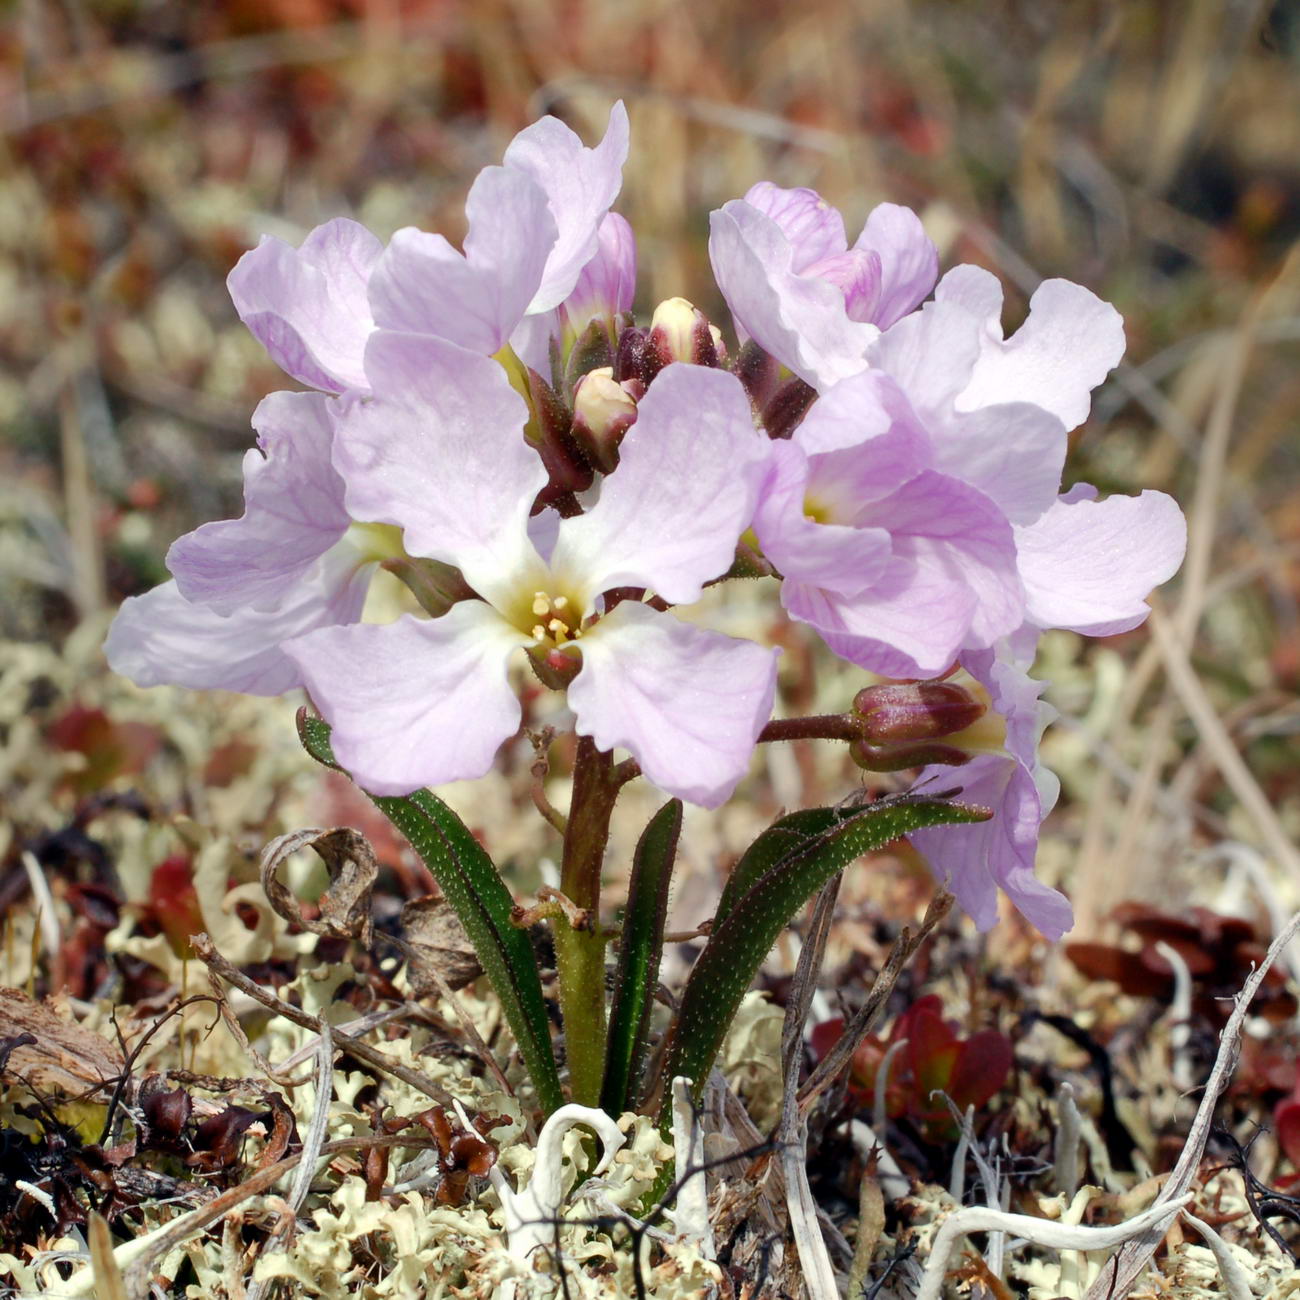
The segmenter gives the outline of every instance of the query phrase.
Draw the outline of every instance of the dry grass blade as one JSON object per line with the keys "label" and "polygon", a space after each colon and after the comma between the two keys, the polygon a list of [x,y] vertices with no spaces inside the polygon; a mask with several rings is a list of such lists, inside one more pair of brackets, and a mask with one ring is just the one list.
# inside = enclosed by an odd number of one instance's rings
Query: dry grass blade
{"label": "dry grass blade", "polygon": [[128,1300],[128,1294],[122,1272],[113,1253],[110,1231],[106,1220],[98,1213],[93,1211],[88,1215],[87,1236],[97,1300]]}
{"label": "dry grass blade", "polygon": [[838,1300],[834,1272],[818,1223],[817,1206],[807,1178],[808,1136],[806,1121],[798,1106],[798,1083],[804,1027],[816,987],[842,878],[838,874],[819,891],[808,933],[794,978],[783,1029],[782,1056],[784,1087],[782,1114],[777,1136],[790,1221],[806,1287],[811,1300]]}
{"label": "dry grass blade", "polygon": [[847,1025],[842,1036],[801,1087],[798,1095],[799,1109],[805,1114],[820,1095],[847,1065],[860,1043],[875,1026],[903,970],[927,937],[942,921],[953,905],[953,896],[941,890],[931,902],[915,935],[906,927],[893,946],[885,965],[875,979],[866,1002]]}

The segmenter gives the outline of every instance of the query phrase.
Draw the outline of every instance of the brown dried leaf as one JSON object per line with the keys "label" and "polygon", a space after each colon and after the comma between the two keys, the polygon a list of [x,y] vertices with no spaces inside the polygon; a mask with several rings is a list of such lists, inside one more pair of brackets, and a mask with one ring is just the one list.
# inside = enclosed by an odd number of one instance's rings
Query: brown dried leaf
{"label": "brown dried leaf", "polygon": [[116,1081],[125,1068],[122,1053],[115,1043],[59,1013],[56,1002],[37,1003],[18,989],[0,987],[0,1041],[14,1039],[0,1073],[7,1077],[20,1076],[40,1092],[73,1095],[84,1093],[93,1085]]}
{"label": "brown dried leaf", "polygon": [[410,945],[409,976],[417,996],[441,992],[431,971],[436,970],[451,990],[458,990],[473,982],[482,972],[475,950],[450,904],[439,898],[431,896],[410,901],[402,908],[401,921],[406,941]]}
{"label": "brown dried leaf", "polygon": [[[351,828],[341,827],[328,830],[308,828],[281,836],[266,845],[261,861],[261,881],[273,909],[284,919],[316,934],[335,937],[355,938],[368,947],[372,937],[371,897],[378,871],[377,861],[367,838]],[[320,900],[318,918],[306,919],[293,895],[278,879],[278,867],[296,852],[309,846],[325,861],[332,883]]]}

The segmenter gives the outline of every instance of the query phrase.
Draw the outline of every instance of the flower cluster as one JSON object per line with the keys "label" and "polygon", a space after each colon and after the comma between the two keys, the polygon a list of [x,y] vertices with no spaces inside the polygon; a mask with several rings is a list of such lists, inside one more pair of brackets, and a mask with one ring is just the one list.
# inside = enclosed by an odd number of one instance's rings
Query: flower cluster
{"label": "flower cluster", "polygon": [[[1178,506],[1158,492],[1102,500],[1083,484],[1059,494],[1068,437],[1124,348],[1120,316],[1083,287],[1045,281],[1019,331],[1003,337],[1001,287],[987,271],[961,265],[939,279],[937,251],[910,210],[881,204],[850,248],[841,216],[811,191],[760,184],[713,215],[710,258],[737,332],[734,347],[685,299],[662,303],[646,328],[631,319],[637,252],[629,224],[613,212],[629,140],[621,104],[595,149],[550,117],[523,131],[470,188],[463,253],[435,234],[400,229],[385,246],[355,222],[334,220],[295,247],[267,238],[233,270],[228,284],[241,317],[282,369],[313,391],[272,394],[253,416],[259,446],[245,458],[245,514],[179,538],[167,556],[173,581],[124,605],[106,644],[111,664],[134,680],[273,695],[303,685],[333,728],[336,755],[366,789],[386,795],[485,773],[522,716],[507,665],[521,649],[544,684],[566,692],[576,731],[605,751],[621,745],[662,789],[710,808],[732,794],[772,709],[777,652],[677,618],[708,584],[756,567],[775,576],[787,615],[813,629],[836,655],[883,679],[940,679],[959,667],[998,717],[997,736],[955,774],[935,764],[920,771],[995,811],[989,822],[920,831],[915,842],[982,927],[994,923],[998,887],[1048,936],[1069,928],[1069,904],[1032,874],[1038,827],[1055,794],[1035,755],[1046,712],[1028,670],[1042,629],[1109,635],[1142,622],[1147,592],[1178,568],[1186,540]],[[424,610],[381,626],[360,621],[369,578],[380,564],[405,580]]]}

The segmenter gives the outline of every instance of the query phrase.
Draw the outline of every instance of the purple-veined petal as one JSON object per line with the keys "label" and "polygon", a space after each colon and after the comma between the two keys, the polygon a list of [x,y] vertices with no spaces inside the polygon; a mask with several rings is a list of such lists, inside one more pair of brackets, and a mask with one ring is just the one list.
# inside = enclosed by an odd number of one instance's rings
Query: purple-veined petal
{"label": "purple-veined petal", "polygon": [[[809,484],[809,463],[801,448],[793,443],[777,441],[771,445],[772,466],[761,493],[753,525],[765,555],[787,579],[814,584],[837,595],[851,597],[863,591],[880,577],[891,555],[890,535],[882,528],[861,529],[836,522],[814,522],[805,515]],[[832,457],[816,457],[819,462]]]}
{"label": "purple-veined petal", "polygon": [[777,651],[684,623],[639,604],[624,602],[582,638],[583,667],[567,691],[579,734],[590,736],[602,750],[624,747],[635,756],[646,776],[661,789],[702,807],[716,807],[727,799],[746,770],[759,732],[769,719],[775,686]]}
{"label": "purple-veined petal", "polygon": [[579,275],[573,290],[563,302],[563,312],[570,330],[579,336],[593,319],[612,320],[622,314],[631,311],[636,287],[637,251],[634,233],[626,218],[612,212],[605,215],[599,226],[596,251]]}
{"label": "purple-veined petal", "polygon": [[864,354],[880,333],[874,325],[849,319],[841,290],[827,281],[799,275],[793,268],[792,247],[777,223],[744,201],[733,201],[711,214],[710,257],[716,280],[739,330],[819,391],[866,368]]}
{"label": "purple-veined petal", "polygon": [[750,522],[771,444],[756,432],[743,386],[732,374],[719,370],[677,363],[658,374],[639,404],[637,420],[621,441],[619,468],[603,481],[599,500],[585,515],[563,521],[551,564],[557,573],[570,573],[594,595],[614,587],[629,585],[649,587],[673,604],[697,600],[705,583],[730,568],[737,541]]}
{"label": "purple-veined petal", "polygon": [[272,393],[260,403],[252,419],[261,450],[250,450],[244,458],[245,510],[241,518],[208,523],[173,542],[166,559],[183,598],[225,615],[241,607],[274,608],[324,552],[332,548],[351,523],[343,502],[343,483],[331,462],[333,400],[317,393]]}
{"label": "purple-veined petal", "polygon": [[881,292],[882,270],[879,256],[873,252],[854,249],[822,259],[805,268],[802,274],[807,277],[816,277],[836,286],[843,297],[846,314],[851,321],[874,323]]}
{"label": "purple-veined petal", "polygon": [[421,787],[480,777],[488,771],[501,744],[518,728],[522,710],[507,677],[508,658],[528,640],[483,602],[466,601],[435,620],[404,615],[394,623],[322,629],[286,644],[285,651],[298,665],[310,695],[331,727],[335,756],[361,787],[377,795],[404,795]]}
{"label": "purple-veined petal", "polygon": [[237,314],[280,368],[306,385],[332,392],[365,388],[362,361],[366,339],[374,326],[367,298],[367,286],[382,251],[382,244],[360,224],[340,217],[314,229],[297,249],[276,238],[264,237],[256,248],[243,255],[226,280]]}
{"label": "purple-veined petal", "polygon": [[912,209],[884,202],[873,209],[853,248],[878,255],[881,268],[880,289],[872,320],[884,330],[917,307],[934,288],[938,275],[938,252]]}
{"label": "purple-veined petal", "polygon": [[378,330],[367,349],[367,368],[380,398],[353,406],[339,418],[333,462],[345,480],[348,510],[355,519],[394,524],[404,529],[407,552],[459,566],[473,589],[490,600],[537,556],[527,536],[527,522],[534,498],[548,479],[540,460],[522,437],[527,410],[498,363],[440,339]]}
{"label": "purple-veined petal", "polygon": [[1063,279],[1045,280],[1031,296],[1029,314],[1018,332],[1003,342],[994,317],[983,339],[981,354],[970,381],[956,401],[961,411],[1011,401],[1033,402],[1056,415],[1069,430],[1087,419],[1093,391],[1121,359],[1125,344],[1123,323],[1118,311],[1085,288]]}
{"label": "purple-veined petal", "polygon": [[573,290],[581,271],[596,253],[600,223],[622,187],[622,169],[628,153],[629,127],[625,106],[619,100],[611,110],[607,130],[600,144],[589,150],[571,129],[554,117],[545,117],[517,134],[506,150],[503,161],[508,170],[526,175],[545,192],[558,233],[528,309],[531,314],[557,307]]}
{"label": "purple-veined petal", "polygon": [[932,767],[923,770],[916,785],[961,786],[961,801],[991,807],[995,815],[987,822],[970,825],[928,828],[909,837],[982,931],[991,928],[998,920],[997,891],[1000,886],[1020,912],[1052,942],[1060,938],[1073,924],[1072,910],[1066,897],[1037,879],[1033,870],[1040,825],[1051,801],[1045,801],[1030,771],[1022,764],[992,755],[979,755],[959,769]]}
{"label": "purple-veined petal", "polygon": [[1186,522],[1175,500],[1158,491],[1145,491],[1137,496],[1113,496],[1101,501],[1084,499],[1057,502],[1037,522],[1016,531],[1020,568],[1027,594],[1027,618],[1040,628],[1062,627],[1093,636],[1103,636],[1129,630],[1143,622],[1150,611],[1145,596],[1176,573],[1186,550]]}
{"label": "purple-veined petal", "polygon": [[371,277],[370,296],[376,323],[387,329],[439,337],[486,356],[498,351],[518,325],[539,285],[558,233],[543,189],[531,177],[506,167],[487,167],[476,178],[466,202],[468,228],[463,255],[442,236],[407,227],[395,233]]}
{"label": "purple-veined petal", "polygon": [[276,696],[302,685],[303,679],[295,663],[284,653],[281,643],[317,628],[352,623],[359,619],[372,570],[345,540],[323,557],[274,610],[241,609],[228,616],[217,615],[211,608],[186,601],[173,581],[124,602],[109,630],[104,649],[111,668],[142,687],[170,684],[195,689],[216,689],[254,695]]}
{"label": "purple-veined petal", "polygon": [[782,588],[782,601],[790,615],[815,626],[833,652],[867,669],[892,677],[928,677],[947,670],[963,647],[988,646],[1020,625],[1024,615],[1024,594],[1016,568],[1013,530],[995,506],[981,493],[957,481],[927,470],[866,512],[862,521],[888,530],[894,552],[879,581],[850,600],[833,596],[808,584],[786,581]]}
{"label": "purple-veined petal", "polygon": [[815,401],[791,439],[809,455],[862,447],[870,442],[870,473],[874,482],[855,485],[858,500],[864,503],[888,494],[931,463],[930,439],[901,389],[889,377],[874,371],[865,371],[833,386]]}
{"label": "purple-veined petal", "polygon": [[809,266],[826,258],[845,253],[848,247],[843,219],[839,211],[829,204],[814,190],[803,187],[786,189],[767,181],[755,183],[745,195],[743,201],[768,217],[781,229],[792,248],[791,270],[803,274]]}

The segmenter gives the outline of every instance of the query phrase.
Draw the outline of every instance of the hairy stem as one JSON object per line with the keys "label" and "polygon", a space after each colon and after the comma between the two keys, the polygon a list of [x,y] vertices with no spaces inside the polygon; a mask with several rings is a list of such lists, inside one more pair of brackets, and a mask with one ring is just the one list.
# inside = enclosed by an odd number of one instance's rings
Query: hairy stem
{"label": "hairy stem", "polygon": [[838,714],[809,716],[786,719],[776,719],[767,723],[757,738],[759,743],[813,739],[822,739],[851,741],[864,738],[864,725],[862,717],[850,712]]}
{"label": "hairy stem", "polygon": [[579,737],[572,796],[565,834],[561,871],[561,891],[573,904],[589,913],[589,929],[575,929],[562,915],[554,918],[556,956],[572,1101],[589,1106],[598,1105],[603,1079],[606,1036],[605,943],[599,920],[601,871],[609,833],[609,824],[621,782],[615,779],[611,754],[600,751],[589,737]]}

